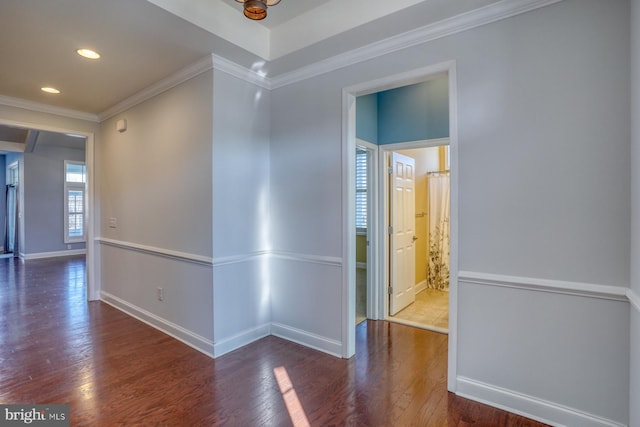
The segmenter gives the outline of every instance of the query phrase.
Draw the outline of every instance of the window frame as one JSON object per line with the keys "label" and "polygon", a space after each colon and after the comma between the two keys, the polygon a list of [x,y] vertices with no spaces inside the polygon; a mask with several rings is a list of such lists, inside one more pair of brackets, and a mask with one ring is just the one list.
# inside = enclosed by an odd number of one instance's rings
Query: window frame
{"label": "window frame", "polygon": [[[357,147],[356,150],[356,213],[355,211],[356,219],[356,235],[367,235],[367,231],[369,224],[368,212],[369,208],[369,184],[367,181],[369,178],[370,158],[368,149]],[[364,194],[365,225],[363,228],[359,223],[358,198],[358,193]],[[358,156],[364,156],[364,186],[359,188],[358,169]]]}
{"label": "window frame", "polygon": [[[86,243],[87,226],[86,222],[87,200],[87,181],[86,164],[82,161],[75,161],[65,160],[64,163],[63,177],[64,183],[64,196],[63,203],[64,215],[63,219],[64,225],[64,244],[79,243]],[[82,234],[79,236],[70,236],[69,219],[74,213],[69,212],[69,195],[71,191],[82,191]],[[85,182],[79,182],[67,181],[68,167],[70,165],[80,165],[84,167],[83,180]]]}

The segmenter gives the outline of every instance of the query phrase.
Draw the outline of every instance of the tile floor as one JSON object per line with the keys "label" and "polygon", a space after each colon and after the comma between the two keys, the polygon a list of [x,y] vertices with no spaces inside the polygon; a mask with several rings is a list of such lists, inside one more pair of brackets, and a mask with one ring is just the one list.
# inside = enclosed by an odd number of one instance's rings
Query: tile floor
{"label": "tile floor", "polygon": [[[416,301],[394,316],[389,317],[389,320],[421,328],[443,333],[448,333],[448,317],[449,293],[446,291],[441,291],[430,289],[426,289],[416,294]],[[357,268],[356,271],[356,324],[359,324],[366,319],[366,269]]]}
{"label": "tile floor", "polygon": [[449,293],[446,291],[442,291],[431,289],[425,289],[417,294],[414,302],[395,315],[390,317],[389,320],[396,321],[414,326],[439,332],[448,333],[448,303]]}

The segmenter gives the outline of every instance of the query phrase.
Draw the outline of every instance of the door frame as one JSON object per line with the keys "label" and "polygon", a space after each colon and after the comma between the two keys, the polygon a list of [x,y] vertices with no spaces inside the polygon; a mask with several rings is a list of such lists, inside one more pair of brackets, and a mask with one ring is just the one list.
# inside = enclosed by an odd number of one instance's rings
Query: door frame
{"label": "door frame", "polygon": [[[451,170],[450,259],[449,320],[448,351],[448,377],[447,386],[449,391],[456,392],[457,362],[457,347],[458,327],[457,323],[458,269],[458,153],[457,94],[456,61],[447,61],[343,88],[342,95],[342,225],[343,232],[342,247],[342,357],[349,358],[355,354],[355,243],[356,239],[355,212],[356,97],[422,82],[430,79],[435,75],[444,73],[448,74],[449,94],[449,137]],[[386,181],[385,160],[386,156],[383,152],[398,149],[398,143],[392,146],[379,146],[379,152],[376,171],[378,176],[374,178],[378,185],[375,197],[379,202],[376,209],[371,210],[372,230],[378,230],[371,241],[373,254],[370,268],[374,276],[373,289],[368,289],[368,299],[377,296],[378,301],[368,300],[368,306],[373,309],[370,319],[385,319],[385,303],[388,308],[388,298],[379,298],[387,289],[387,280],[380,280],[385,277],[384,250],[380,250],[386,234],[384,205],[380,198],[386,193],[383,189]],[[407,143],[401,148],[420,148],[412,145],[416,143]]]}
{"label": "door frame", "polygon": [[[386,278],[390,278],[390,240],[387,228],[390,224],[389,207],[391,200],[390,193],[391,189],[389,179],[388,168],[390,167],[391,153],[403,150],[412,149],[423,149],[450,145],[450,138],[432,139],[381,145],[380,147],[380,156],[381,160],[377,174],[377,178],[380,182],[381,193],[379,197],[380,202],[378,207],[379,211],[378,215],[382,218],[377,234],[379,235],[382,242],[379,261],[381,268],[380,277]],[[376,319],[384,320],[388,320],[392,317],[390,314],[390,303],[387,290],[388,283],[382,281],[382,286],[378,286],[373,292],[379,293],[380,297],[378,301],[379,305]],[[450,219],[450,227],[452,227],[453,219]],[[452,255],[454,250],[450,249]]]}
{"label": "door frame", "polygon": [[[8,246],[3,248],[5,253],[12,253],[15,257],[20,255],[15,253],[15,240],[16,233],[20,239],[19,231],[21,227],[22,218],[17,215],[19,206],[18,203],[19,195],[20,173],[21,169],[18,160],[16,160],[5,166],[5,191],[8,185],[13,185],[15,190],[12,214],[13,214],[13,239],[10,240],[8,234],[10,220],[7,215],[9,212],[8,200],[6,196],[9,192],[5,192],[5,201],[7,204],[5,207],[5,242],[9,242],[11,240],[14,246],[10,252],[8,252]],[[15,181],[12,177],[14,169],[17,174]]]}
{"label": "door frame", "polygon": [[51,126],[38,123],[31,123],[8,120],[0,118],[0,124],[34,130],[77,135],[85,137],[85,160],[87,179],[86,187],[87,191],[86,210],[86,225],[87,229],[86,242],[87,299],[90,301],[99,300],[99,294],[100,290],[97,280],[94,244],[95,235],[94,228],[95,207],[94,196],[95,198],[94,187],[94,166],[95,136],[93,132],[82,131],[75,129]]}
{"label": "door frame", "polygon": [[377,319],[377,312],[379,303],[379,298],[378,287],[374,284],[378,283],[378,269],[375,268],[378,255],[377,251],[379,247],[378,240],[379,236],[377,222],[378,198],[379,192],[378,188],[377,172],[379,161],[379,146],[360,139],[356,139],[356,146],[367,151],[367,210],[368,220],[366,237],[368,242],[367,248],[366,285],[366,319]]}

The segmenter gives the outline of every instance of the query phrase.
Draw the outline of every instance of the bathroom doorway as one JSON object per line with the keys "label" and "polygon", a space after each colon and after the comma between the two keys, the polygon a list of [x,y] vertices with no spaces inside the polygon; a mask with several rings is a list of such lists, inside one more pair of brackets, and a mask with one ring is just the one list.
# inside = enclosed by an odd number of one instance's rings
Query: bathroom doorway
{"label": "bathroom doorway", "polygon": [[[398,287],[398,280],[412,280],[405,288],[413,288],[400,307],[394,307],[394,301],[390,300],[388,320],[443,333],[448,333],[449,315],[449,300],[450,228],[450,166],[448,141],[443,140],[430,143],[441,144],[422,148],[397,149],[390,152],[387,156],[389,162],[398,155],[412,160],[413,170],[413,193],[408,196],[412,197],[413,208],[406,220],[411,225],[404,225],[411,235],[407,241],[413,240],[411,251],[401,248],[394,248],[394,239],[389,239],[389,262],[392,287]],[[394,254],[400,250],[405,253],[411,252],[414,258],[411,263],[414,270],[408,279],[393,274],[394,269],[410,264],[394,259]],[[387,200],[393,235],[398,233],[397,221],[393,220],[396,201],[397,186],[390,182]],[[390,299],[394,297],[396,289],[389,289]],[[389,168],[393,171],[394,165],[389,163]]]}
{"label": "bathroom doorway", "polygon": [[[455,391],[457,374],[457,310],[458,220],[457,155],[458,151],[456,66],[454,61],[446,61],[369,81],[343,88],[343,204],[342,215],[344,231],[342,245],[346,267],[342,272],[343,312],[342,332],[343,342],[342,356],[347,358],[355,355],[356,329],[355,325],[356,297],[356,280],[355,173],[356,146],[359,139],[376,142],[374,146],[376,158],[372,180],[374,185],[373,197],[377,198],[370,213],[369,251],[372,256],[368,259],[369,285],[367,289],[367,318],[375,320],[389,320],[389,303],[388,292],[389,282],[388,213],[385,209],[388,192],[388,167],[385,161],[390,151],[426,147],[437,145],[450,145],[451,182],[450,199],[450,260],[447,388]],[[398,137],[391,141],[381,137],[380,129],[381,106],[385,110],[385,101],[378,103],[382,91],[390,95],[396,89],[437,78],[446,75],[446,83],[442,88],[441,96],[428,98],[437,103],[446,100],[447,107],[434,110],[440,112],[436,120],[425,120],[426,116],[415,109],[401,109],[389,104],[387,111],[396,115],[388,118],[396,130],[405,131],[410,128],[409,124],[420,124],[426,128],[444,130],[445,134],[415,135],[408,137]],[[416,96],[417,107],[421,106],[425,97]]]}

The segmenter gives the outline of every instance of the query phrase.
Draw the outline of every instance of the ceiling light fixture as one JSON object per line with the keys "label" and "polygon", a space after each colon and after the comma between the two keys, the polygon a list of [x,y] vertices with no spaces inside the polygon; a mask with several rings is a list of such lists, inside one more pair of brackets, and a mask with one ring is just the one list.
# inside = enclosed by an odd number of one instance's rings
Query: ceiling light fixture
{"label": "ceiling light fixture", "polygon": [[267,7],[277,5],[281,0],[235,0],[238,2],[244,4],[244,15],[248,18],[252,20],[260,20],[264,19],[267,15]]}
{"label": "ceiling light fixture", "polygon": [[52,94],[59,94],[60,92],[61,91],[57,89],[52,87],[43,87],[40,89],[44,92]]}
{"label": "ceiling light fixture", "polygon": [[102,56],[97,52],[90,49],[82,48],[77,50],[76,49],[77,55],[78,54],[83,57],[89,59],[98,59]]}

